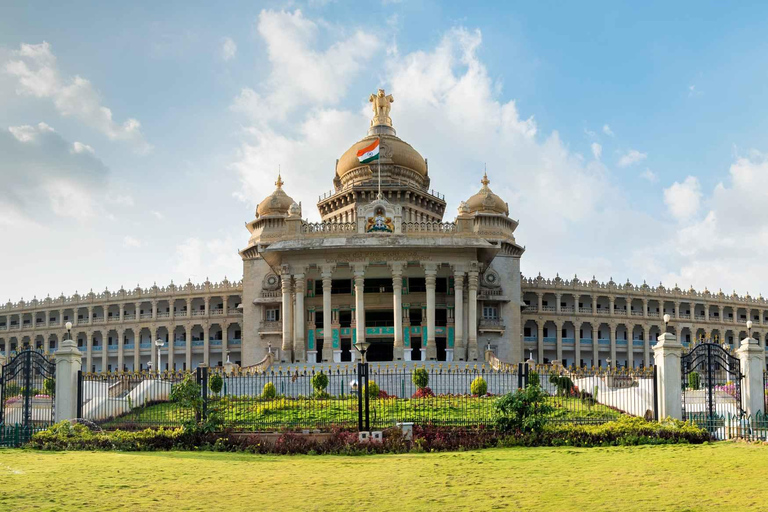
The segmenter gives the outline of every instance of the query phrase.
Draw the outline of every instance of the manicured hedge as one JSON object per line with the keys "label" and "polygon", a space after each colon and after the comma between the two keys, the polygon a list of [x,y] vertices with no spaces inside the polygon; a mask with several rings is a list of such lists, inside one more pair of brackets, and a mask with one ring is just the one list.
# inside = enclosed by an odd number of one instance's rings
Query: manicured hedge
{"label": "manicured hedge", "polygon": [[491,428],[472,428],[425,426],[413,426],[413,441],[407,441],[400,429],[394,428],[383,431],[383,443],[359,442],[357,432],[336,428],[323,440],[295,433],[284,433],[275,441],[268,441],[265,436],[256,434],[235,436],[228,432],[218,433],[205,432],[198,429],[150,429],[132,432],[123,431],[93,432],[85,426],[62,422],[34,435],[28,447],[44,450],[111,450],[134,451],[175,450],[199,450],[286,454],[342,454],[401,453],[411,451],[449,451],[512,446],[615,446],[648,444],[701,443],[711,440],[708,432],[691,424],[673,420],[658,423],[645,421],[641,418],[623,417],[618,420],[599,425],[568,425],[548,426],[538,433],[507,435]]}

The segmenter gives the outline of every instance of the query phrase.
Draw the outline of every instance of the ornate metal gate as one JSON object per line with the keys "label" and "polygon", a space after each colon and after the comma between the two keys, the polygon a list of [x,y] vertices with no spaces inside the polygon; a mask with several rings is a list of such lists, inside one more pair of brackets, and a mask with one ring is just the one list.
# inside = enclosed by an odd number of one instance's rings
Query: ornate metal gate
{"label": "ornate metal gate", "polygon": [[740,360],[720,345],[713,343],[700,343],[681,358],[682,393],[682,403],[683,419],[692,421],[715,433],[724,426],[725,419],[730,415],[740,417],[744,415],[741,387],[743,376],[740,367]]}
{"label": "ornate metal gate", "polygon": [[13,358],[10,362],[2,366],[2,372],[0,379],[0,445],[18,445],[26,443],[35,431],[46,428],[54,422],[55,363],[41,353],[26,349]]}

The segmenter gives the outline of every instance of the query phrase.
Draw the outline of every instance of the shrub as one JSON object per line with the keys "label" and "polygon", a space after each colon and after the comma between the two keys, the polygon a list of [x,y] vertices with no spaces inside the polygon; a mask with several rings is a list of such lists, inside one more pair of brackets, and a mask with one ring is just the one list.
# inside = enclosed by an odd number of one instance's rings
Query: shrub
{"label": "shrub", "polygon": [[688,374],[688,387],[693,390],[697,390],[700,389],[700,375],[697,371],[693,371]]}
{"label": "shrub", "polygon": [[53,397],[53,396],[55,392],[55,379],[51,377],[44,379],[44,381],[43,390],[46,395]]}
{"label": "shrub", "polygon": [[222,377],[219,373],[215,373],[210,376],[209,381],[209,388],[213,394],[219,394],[223,387],[224,382]]}
{"label": "shrub", "polygon": [[6,398],[9,398],[21,394],[22,389],[21,386],[13,382],[9,382],[5,384],[5,394]]}
{"label": "shrub", "polygon": [[370,398],[373,399],[378,398],[380,393],[380,389],[378,385],[375,381],[371,380],[369,380],[367,390],[365,390]]}
{"label": "shrub", "polygon": [[271,382],[267,382],[263,387],[262,394],[261,393],[262,398],[269,399],[274,399],[276,396],[276,389],[275,385]]}
{"label": "shrub", "polygon": [[411,398],[423,398],[434,397],[435,395],[431,389],[432,388],[426,387],[421,387],[423,388],[418,388]]}
{"label": "shrub", "polygon": [[540,386],[540,378],[539,373],[536,372],[532,370],[529,370],[528,377],[528,385],[534,384]]}
{"label": "shrub", "polygon": [[322,372],[313,375],[311,382],[314,389],[317,394],[321,394],[327,388],[329,381],[328,376]]}
{"label": "shrub", "polygon": [[546,415],[552,412],[553,408],[545,403],[546,394],[539,385],[530,385],[526,388],[503,396],[494,402],[494,410],[496,414],[496,426],[501,432],[516,433],[537,433],[542,430],[547,420]]}
{"label": "shrub", "polygon": [[172,386],[171,392],[169,397],[171,401],[179,404],[183,407],[192,409],[197,412],[201,410],[202,406],[201,387],[195,380],[192,374],[187,374],[181,383]]}
{"label": "shrub", "polygon": [[419,389],[426,388],[429,383],[429,375],[426,369],[422,368],[419,368],[413,371],[412,381],[415,386]]}
{"label": "shrub", "polygon": [[487,384],[484,378],[477,376],[471,383],[470,390],[472,395],[479,396],[483,396],[487,394]]}
{"label": "shrub", "polygon": [[573,382],[570,377],[564,375],[552,374],[549,378],[549,382],[556,386],[556,392],[558,396],[566,396],[571,394],[575,387]]}

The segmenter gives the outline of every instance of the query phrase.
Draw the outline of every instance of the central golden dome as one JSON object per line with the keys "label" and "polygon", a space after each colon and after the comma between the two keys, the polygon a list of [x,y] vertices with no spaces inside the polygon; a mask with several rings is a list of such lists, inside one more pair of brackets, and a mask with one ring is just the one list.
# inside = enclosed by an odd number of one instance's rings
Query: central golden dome
{"label": "central golden dome", "polygon": [[425,159],[408,143],[393,135],[385,134],[367,136],[354,144],[343,154],[339,160],[336,171],[337,176],[341,178],[349,172],[356,169],[367,167],[375,168],[376,162],[365,164],[360,163],[357,156],[358,151],[368,146],[379,137],[381,140],[379,157],[382,164],[390,164],[410,169],[425,177],[427,176],[427,165]]}
{"label": "central golden dome", "polygon": [[[377,139],[381,140],[379,156],[379,162],[383,165],[391,165],[411,170],[422,178],[426,178],[428,173],[426,161],[412,146],[396,136],[389,113],[395,98],[391,95],[387,95],[383,89],[379,89],[376,94],[371,94],[369,100],[372,105],[373,115],[370,128],[367,136],[354,144],[342,155],[337,164],[336,173],[338,179],[342,179],[351,172],[359,169],[365,171],[369,169],[374,170],[378,162],[364,164],[357,158],[358,151],[368,146]],[[366,171],[358,174],[366,174]]]}

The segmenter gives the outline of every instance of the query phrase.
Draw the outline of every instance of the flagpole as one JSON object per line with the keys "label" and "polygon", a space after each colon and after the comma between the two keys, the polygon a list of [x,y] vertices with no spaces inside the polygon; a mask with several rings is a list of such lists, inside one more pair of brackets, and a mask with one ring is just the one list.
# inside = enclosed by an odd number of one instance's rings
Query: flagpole
{"label": "flagpole", "polygon": [[380,134],[378,137],[378,152],[379,150],[377,161],[378,159],[378,199],[382,199],[381,188],[381,176],[380,171],[381,153]]}

